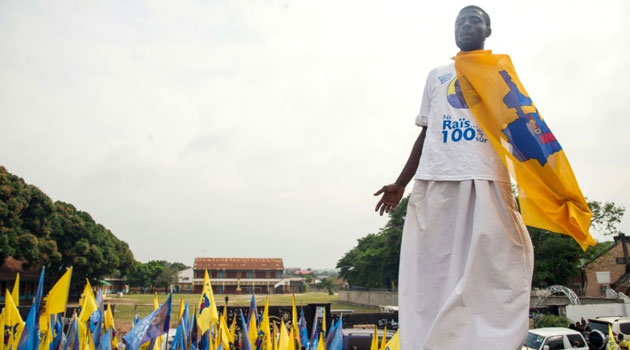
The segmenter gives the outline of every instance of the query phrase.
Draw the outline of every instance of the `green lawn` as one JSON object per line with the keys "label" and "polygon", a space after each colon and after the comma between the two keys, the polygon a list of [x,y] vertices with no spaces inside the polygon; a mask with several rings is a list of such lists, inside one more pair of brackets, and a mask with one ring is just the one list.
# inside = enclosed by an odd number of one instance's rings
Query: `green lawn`
{"label": "green lawn", "polygon": [[[131,328],[131,324],[134,314],[138,312],[141,318],[149,314],[153,309],[153,295],[149,294],[128,294],[121,298],[111,295],[105,300],[105,303],[115,304],[115,316],[116,328],[125,332]],[[360,306],[339,302],[337,294],[329,295],[325,292],[311,292],[302,294],[295,294],[297,307],[311,303],[331,303],[331,309],[337,309],[352,310],[357,313],[366,312],[379,312],[377,307]],[[171,319],[173,320],[172,325],[176,321],[181,300],[187,301],[191,309],[197,305],[200,294],[173,294]],[[224,295],[215,294],[215,300],[218,306],[222,307],[225,303],[225,296],[229,297],[229,306],[249,306],[252,295]],[[291,305],[291,294],[276,294],[272,295],[256,295],[256,303],[258,307],[264,306],[265,298],[269,297],[269,305]],[[163,294],[158,294],[158,299],[160,303],[164,302],[169,295]]]}

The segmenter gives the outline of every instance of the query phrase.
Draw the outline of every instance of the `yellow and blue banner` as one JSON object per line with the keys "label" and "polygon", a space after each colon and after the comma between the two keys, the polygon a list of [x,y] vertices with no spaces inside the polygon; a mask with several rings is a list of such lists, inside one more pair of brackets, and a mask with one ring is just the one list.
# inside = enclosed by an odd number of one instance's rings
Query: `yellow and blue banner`
{"label": "yellow and blue banner", "polygon": [[581,191],[564,151],[549,128],[519,80],[509,56],[501,54],[493,54],[488,49],[479,51],[461,52],[454,58],[460,89],[466,104],[475,117],[510,174],[517,182],[522,216],[526,225],[568,235],[574,238],[584,251],[588,246],[597,244],[588,231],[592,215]]}

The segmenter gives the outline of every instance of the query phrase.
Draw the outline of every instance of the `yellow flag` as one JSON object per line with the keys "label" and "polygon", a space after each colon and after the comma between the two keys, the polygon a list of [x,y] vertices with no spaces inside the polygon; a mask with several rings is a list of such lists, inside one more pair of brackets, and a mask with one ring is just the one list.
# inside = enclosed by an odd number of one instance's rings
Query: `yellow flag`
{"label": "yellow flag", "polygon": [[234,314],[233,317],[232,322],[229,328],[230,338],[233,339],[235,338],[236,330],[236,314]]}
{"label": "yellow flag", "polygon": [[[394,335],[387,343],[385,349],[388,350],[400,350],[400,346],[399,333],[400,329],[398,329]],[[385,338],[386,338],[385,334],[384,337]]]}
{"label": "yellow flag", "polygon": [[374,325],[374,332],[373,334],[371,343],[370,350],[379,350],[378,341],[378,329],[376,325]]}
{"label": "yellow flag", "polygon": [[326,310],[324,306],[323,310],[322,325],[322,329],[325,334],[327,330],[326,327]]}
{"label": "yellow flag", "polygon": [[326,350],[325,344],[325,340],[323,336],[324,332],[320,332],[319,337],[318,346],[318,350]]}
{"label": "yellow flag", "polygon": [[611,328],[610,323],[609,326],[609,332],[607,341],[606,346],[606,350],[618,350],[617,343]]}
{"label": "yellow flag", "polygon": [[[16,345],[19,340],[18,333],[21,337],[21,333],[24,326],[24,323],[11,295],[7,289],[5,292],[5,306],[2,319],[5,327],[10,327],[10,331],[7,347],[13,347],[14,349],[18,349],[13,345]],[[4,332],[8,331],[4,328],[0,328]]]}
{"label": "yellow flag", "polygon": [[207,269],[206,268],[204,276],[204,283],[201,296],[200,297],[197,308],[197,320],[199,329],[202,334],[209,330],[211,324],[215,324],[219,320],[216,304],[214,300],[211,284]]}
{"label": "yellow flag", "polygon": [[277,326],[275,322],[273,323],[272,324],[272,338],[273,350],[278,350],[278,346],[279,334]]}
{"label": "yellow flag", "polygon": [[257,339],[258,335],[257,323],[256,318],[254,312],[251,312],[248,332],[248,337],[251,345],[253,349]]}
{"label": "yellow flag", "polygon": [[597,244],[589,232],[591,213],[580,189],[564,151],[545,122],[519,80],[509,56],[492,54],[488,49],[479,51],[461,52],[454,58],[459,84],[464,99],[483,130],[484,135],[490,142],[512,177],[516,180],[519,190],[519,200],[522,216],[526,225],[568,235],[574,238],[585,251],[588,246]]}
{"label": "yellow flag", "polygon": [[16,307],[19,306],[19,286],[20,282],[19,273],[16,274],[16,279],[14,283],[14,287],[11,294]]}
{"label": "yellow flag", "polygon": [[271,340],[270,327],[268,298],[267,296],[265,299],[265,304],[263,312],[263,315],[260,327],[264,335],[264,343],[263,350],[272,350],[273,346]]}
{"label": "yellow flag", "polygon": [[88,321],[91,314],[98,309],[98,305],[97,305],[95,297],[92,291],[92,287],[86,277],[86,284],[83,291],[80,302],[81,307],[81,311],[78,318],[80,324]]}
{"label": "yellow flag", "polygon": [[278,346],[277,350],[288,350],[289,344],[290,339],[289,338],[284,320],[282,320],[279,332],[280,333],[279,337]]}
{"label": "yellow flag", "polygon": [[53,335],[52,334],[52,330],[51,317],[48,315],[40,315],[40,337],[39,350],[49,350],[52,342]]}
{"label": "yellow flag", "polygon": [[232,338],[230,338],[230,334],[227,329],[228,328],[224,318],[221,318],[219,327],[220,333],[220,341],[223,346],[223,349],[230,349],[230,344],[234,342]]}
{"label": "yellow flag", "polygon": [[298,324],[299,320],[297,314],[297,310],[294,292],[292,295],[292,321],[291,319],[292,331],[294,336],[298,343],[298,345],[301,349],[301,343],[299,335],[299,331]]}
{"label": "yellow flag", "polygon": [[289,334],[289,341],[288,345],[287,350],[295,350],[296,346],[296,339],[299,343],[299,337],[295,337],[294,331],[293,328],[291,328]]}
{"label": "yellow flag", "polygon": [[115,329],[115,327],[113,315],[110,304],[108,302],[104,315],[104,331],[106,331],[110,329]]}
{"label": "yellow flag", "polygon": [[1,340],[0,341],[0,350],[5,350],[6,347],[4,341],[5,323],[5,311],[4,308],[0,314],[0,330],[1,330],[3,335]]}
{"label": "yellow flag", "polygon": [[386,348],[386,343],[387,327],[385,327],[383,331],[383,334],[381,339],[380,350],[385,350]]}
{"label": "yellow flag", "polygon": [[[164,340],[164,335],[162,335],[155,338],[153,345],[153,350],[159,350],[162,348],[163,338]],[[154,310],[157,310],[159,307],[160,306],[158,298],[157,293],[154,293],[153,304],[154,302]]]}
{"label": "yellow flag", "polygon": [[42,315],[51,315],[65,312],[69,289],[72,271],[73,267],[70,267],[55,284],[51,289],[48,294],[44,299],[44,308],[42,311]]}
{"label": "yellow flag", "polygon": [[179,313],[178,322],[181,322],[183,315],[185,307],[184,299],[183,297],[180,301]]}

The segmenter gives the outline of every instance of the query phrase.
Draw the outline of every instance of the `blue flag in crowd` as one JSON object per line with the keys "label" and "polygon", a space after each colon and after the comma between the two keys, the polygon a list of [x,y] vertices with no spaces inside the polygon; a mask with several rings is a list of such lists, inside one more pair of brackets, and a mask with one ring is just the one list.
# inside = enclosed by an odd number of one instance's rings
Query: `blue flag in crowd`
{"label": "blue flag in crowd", "polygon": [[111,329],[108,329],[100,341],[100,343],[96,350],[112,350],[111,345],[112,341],[111,334]]}
{"label": "blue flag in crowd", "polygon": [[205,332],[204,333],[201,337],[200,343],[199,346],[199,350],[209,350],[209,342],[210,332],[209,330]]}
{"label": "blue flag in crowd", "polygon": [[329,334],[333,333],[332,340],[327,348],[329,350],[342,350],[343,340],[343,335],[342,316],[339,317],[333,331],[333,329],[332,328]]}
{"label": "blue flag in crowd", "polygon": [[246,321],[245,321],[242,310],[241,309],[240,316],[242,326],[241,335],[242,333],[241,340],[241,345],[240,349],[243,350],[252,350],[250,341],[248,337],[249,332],[249,328]]}
{"label": "blue flag in crowd", "polygon": [[74,315],[70,330],[68,332],[67,338],[63,347],[63,350],[79,350],[79,344],[78,323],[76,316],[76,315]]}
{"label": "blue flag in crowd", "polygon": [[325,339],[325,348],[329,350],[330,350],[329,347],[334,337],[335,333],[335,329],[338,325],[338,322],[335,322],[333,319],[331,326],[331,328],[329,329],[327,337]]}
{"label": "blue flag in crowd", "polygon": [[170,294],[167,300],[157,309],[137,323],[122,339],[128,344],[127,350],[139,350],[140,345],[150,341],[167,332],[169,328],[172,294]]}
{"label": "blue flag in crowd", "polygon": [[317,308],[315,308],[313,325],[312,328],[310,340],[309,349],[316,350],[317,350],[318,346],[319,337],[318,336],[318,321]]}
{"label": "blue flag in crowd", "polygon": [[255,320],[260,321],[259,318],[258,310],[257,309],[255,299],[255,295],[252,293],[250,305],[248,311],[248,315],[247,324],[248,328],[252,326],[249,323],[251,319],[252,312],[253,312],[255,316]]}
{"label": "blue flag in crowd", "polygon": [[301,309],[300,313],[300,317],[298,322],[298,326],[300,341],[302,345],[302,346],[307,347],[308,343],[308,339],[307,324],[304,315],[303,309]]}
{"label": "blue flag in crowd", "polygon": [[27,317],[19,343],[18,350],[38,350],[39,346],[39,328],[40,306],[43,292],[44,276],[45,268],[42,266],[39,282],[33,302]]}
{"label": "blue flag in crowd", "polygon": [[59,349],[61,342],[62,344],[62,339],[64,335],[63,333],[62,314],[57,314],[55,315],[51,315],[51,324],[53,327],[53,339],[50,345],[50,350],[54,350]]}

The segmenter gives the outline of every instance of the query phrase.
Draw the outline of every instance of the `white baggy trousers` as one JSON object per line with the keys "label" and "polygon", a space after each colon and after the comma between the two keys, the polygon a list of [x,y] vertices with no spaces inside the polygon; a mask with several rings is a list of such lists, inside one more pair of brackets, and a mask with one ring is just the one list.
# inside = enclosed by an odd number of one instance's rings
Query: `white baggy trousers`
{"label": "white baggy trousers", "polygon": [[409,200],[403,234],[400,259],[399,282],[399,313],[401,350],[510,350],[519,349],[527,333],[531,282],[533,267],[533,250],[530,238],[519,213],[509,183],[481,180],[451,181],[436,181],[416,180]]}

